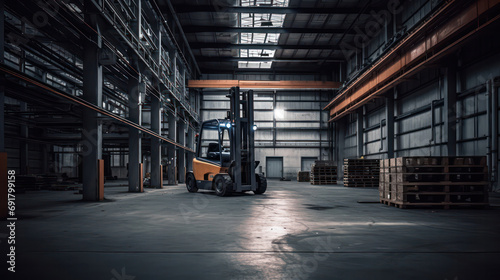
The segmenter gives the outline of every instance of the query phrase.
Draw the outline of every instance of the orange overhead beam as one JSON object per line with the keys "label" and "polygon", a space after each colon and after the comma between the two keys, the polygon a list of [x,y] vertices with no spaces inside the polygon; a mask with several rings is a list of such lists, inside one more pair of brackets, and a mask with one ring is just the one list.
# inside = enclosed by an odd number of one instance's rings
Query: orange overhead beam
{"label": "orange overhead beam", "polygon": [[341,82],[333,82],[311,81],[259,81],[237,80],[188,80],[188,88],[229,88],[238,86],[244,89],[336,89],[341,86]]}
{"label": "orange overhead beam", "polygon": [[[453,7],[454,0],[448,3],[428,21],[400,43],[397,47],[387,54],[379,61],[329,103],[324,109],[330,109],[331,121],[335,121],[370,101],[400,82],[402,78],[410,76],[430,62],[434,61],[448,52],[455,46],[496,19],[496,17],[487,22],[481,23],[476,20],[479,16],[498,4],[500,0],[477,0],[452,18],[433,29],[433,24],[439,16],[445,17],[444,12]],[[448,40],[470,24],[475,24],[479,25],[466,35],[458,39]],[[426,36],[419,40],[413,40],[424,34]]]}

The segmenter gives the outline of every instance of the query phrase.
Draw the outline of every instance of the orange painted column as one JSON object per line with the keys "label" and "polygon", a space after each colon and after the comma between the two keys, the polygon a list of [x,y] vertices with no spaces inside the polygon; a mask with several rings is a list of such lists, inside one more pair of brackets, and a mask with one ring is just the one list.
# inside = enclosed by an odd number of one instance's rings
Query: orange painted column
{"label": "orange painted column", "polygon": [[160,165],[160,188],[163,188],[163,165]]}
{"label": "orange painted column", "polygon": [[98,160],[98,201],[103,201],[104,199],[104,183],[105,179],[104,174],[104,161],[105,160],[102,159]]}

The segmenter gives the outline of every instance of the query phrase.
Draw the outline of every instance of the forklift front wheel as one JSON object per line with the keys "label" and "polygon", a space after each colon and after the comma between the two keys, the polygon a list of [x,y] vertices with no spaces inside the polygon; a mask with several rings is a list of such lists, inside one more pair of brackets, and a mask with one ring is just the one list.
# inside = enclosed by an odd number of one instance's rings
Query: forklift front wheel
{"label": "forklift front wheel", "polygon": [[217,174],[213,180],[214,188],[217,196],[228,196],[232,194],[232,186],[233,186],[231,178],[228,174],[225,175]]}
{"label": "forklift front wheel", "polygon": [[191,172],[187,174],[186,179],[186,186],[188,191],[192,193],[194,193],[198,191],[197,185],[196,184],[196,180],[193,173],[191,173]]}
{"label": "forklift front wheel", "polygon": [[255,174],[257,183],[257,189],[253,192],[256,194],[262,194],[266,192],[267,188],[267,180],[264,176],[257,174]]}

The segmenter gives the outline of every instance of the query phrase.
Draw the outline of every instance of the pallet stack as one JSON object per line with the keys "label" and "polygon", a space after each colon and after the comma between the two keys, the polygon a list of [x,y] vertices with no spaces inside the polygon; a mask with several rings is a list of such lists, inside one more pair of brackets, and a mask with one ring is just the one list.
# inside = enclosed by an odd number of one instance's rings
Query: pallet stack
{"label": "pallet stack", "polygon": [[402,208],[424,206],[439,206],[445,209],[456,206],[476,206],[483,207],[488,205],[488,190],[486,157],[401,157],[381,161],[380,165],[381,171],[379,191],[381,203]]}
{"label": "pallet stack", "polygon": [[297,181],[300,182],[309,182],[310,180],[310,172],[308,171],[298,171],[297,174]]}
{"label": "pallet stack", "polygon": [[337,167],[333,161],[316,161],[312,166],[310,176],[310,181],[312,185],[318,185],[337,184]]}
{"label": "pallet stack", "polygon": [[344,187],[378,187],[379,185],[380,164],[380,160],[376,159],[344,159]]}
{"label": "pallet stack", "polygon": [[386,200],[388,196],[390,197],[391,186],[390,185],[390,159],[383,159],[385,160],[380,160],[380,164],[379,185],[379,194],[380,200],[382,203]]}

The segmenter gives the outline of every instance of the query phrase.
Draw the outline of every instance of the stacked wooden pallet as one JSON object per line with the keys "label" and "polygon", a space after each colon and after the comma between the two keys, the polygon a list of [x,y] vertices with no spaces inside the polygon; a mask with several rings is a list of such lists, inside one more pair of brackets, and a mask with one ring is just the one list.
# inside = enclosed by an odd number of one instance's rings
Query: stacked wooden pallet
{"label": "stacked wooden pallet", "polygon": [[381,203],[402,208],[413,206],[440,206],[446,209],[455,206],[488,206],[488,190],[486,157],[402,157],[380,161],[380,179],[379,190]]}
{"label": "stacked wooden pallet", "polygon": [[311,184],[316,185],[337,184],[337,167],[333,161],[316,161],[312,166],[310,176],[310,180]]}
{"label": "stacked wooden pallet", "polygon": [[379,185],[380,164],[380,160],[376,159],[344,159],[344,186],[349,187],[378,187]]}
{"label": "stacked wooden pallet", "polygon": [[300,182],[309,182],[310,180],[310,172],[308,171],[298,171],[297,176],[297,181]]}

